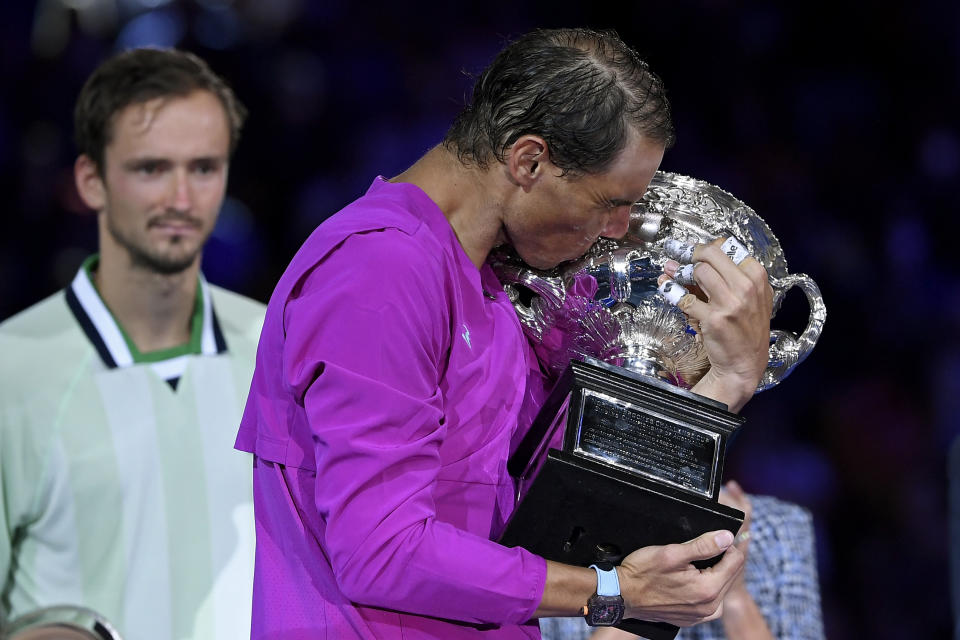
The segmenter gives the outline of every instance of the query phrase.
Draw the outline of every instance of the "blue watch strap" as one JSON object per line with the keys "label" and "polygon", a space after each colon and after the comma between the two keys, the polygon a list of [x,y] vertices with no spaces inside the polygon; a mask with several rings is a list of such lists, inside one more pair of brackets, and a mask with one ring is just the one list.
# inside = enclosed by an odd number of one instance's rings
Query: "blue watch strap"
{"label": "blue watch strap", "polygon": [[605,570],[594,564],[589,566],[597,573],[598,582],[596,593],[600,596],[620,596],[620,588],[618,575],[615,567]]}

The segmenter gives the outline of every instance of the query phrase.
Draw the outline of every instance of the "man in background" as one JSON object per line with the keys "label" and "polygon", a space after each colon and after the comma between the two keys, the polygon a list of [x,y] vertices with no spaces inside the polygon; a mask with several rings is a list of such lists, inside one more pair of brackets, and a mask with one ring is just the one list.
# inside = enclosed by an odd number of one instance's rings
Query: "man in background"
{"label": "man in background", "polygon": [[230,156],[237,144],[245,113],[228,86],[197,56],[174,50],[143,49],[124,52],[103,63],[86,82],[75,106],[75,132],[79,155],[73,169],[81,199],[98,214],[99,250],[82,264],[70,286],[0,324],[0,595],[0,625],[43,606],[68,603],[90,608],[109,619],[124,637],[143,640],[239,638],[248,633],[253,551],[250,457],[231,448],[252,372],[254,352],[263,316],[263,305],[208,284],[200,273],[201,251],[215,224],[225,194]]}

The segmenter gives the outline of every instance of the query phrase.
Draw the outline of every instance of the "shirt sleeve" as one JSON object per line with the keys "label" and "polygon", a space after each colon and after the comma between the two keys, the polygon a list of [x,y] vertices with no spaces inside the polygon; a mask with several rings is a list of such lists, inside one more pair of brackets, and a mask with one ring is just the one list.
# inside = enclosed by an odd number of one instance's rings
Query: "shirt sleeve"
{"label": "shirt sleeve", "polygon": [[[11,511],[11,501],[8,497],[10,485],[7,475],[10,465],[6,454],[12,448],[7,440],[6,416],[4,408],[0,407],[0,593],[6,593],[8,589],[8,582],[11,578],[10,572],[12,552],[13,528],[14,517]],[[0,630],[9,622],[9,614],[0,600]]]}
{"label": "shirt sleeve", "polygon": [[519,548],[509,548],[437,520],[433,494],[440,466],[439,448],[446,436],[445,409],[439,386],[449,345],[449,318],[441,263],[397,230],[352,236],[305,279],[297,297],[286,304],[283,374],[302,406],[314,445],[316,464],[316,508],[327,526],[322,544],[342,592],[355,603],[475,623],[521,623],[529,619],[541,600],[546,571],[545,560]]}
{"label": "shirt sleeve", "polygon": [[[0,377],[4,383],[0,392],[0,593],[9,593],[13,578],[14,542],[31,519],[41,481],[36,471],[42,466],[33,439],[36,429],[29,424],[24,404],[15,398],[17,391],[23,391],[21,386],[11,382],[13,377],[9,371],[2,371]],[[0,598],[0,628],[9,621],[10,613],[5,607],[5,598]]]}

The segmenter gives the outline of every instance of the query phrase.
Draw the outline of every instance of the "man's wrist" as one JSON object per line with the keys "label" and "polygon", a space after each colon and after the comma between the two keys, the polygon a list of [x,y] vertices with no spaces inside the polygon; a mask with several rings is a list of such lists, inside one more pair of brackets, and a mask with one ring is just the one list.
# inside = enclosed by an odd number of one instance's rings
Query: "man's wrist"
{"label": "man's wrist", "polygon": [[608,563],[599,563],[590,566],[596,572],[597,580],[597,590],[589,599],[583,610],[584,618],[589,626],[611,626],[620,622],[624,614],[624,602],[620,592],[619,578],[616,567]]}
{"label": "man's wrist", "polygon": [[755,393],[759,378],[747,377],[740,375],[719,373],[711,367],[704,376],[691,390],[699,394],[726,404],[729,411],[736,413],[750,400]]}

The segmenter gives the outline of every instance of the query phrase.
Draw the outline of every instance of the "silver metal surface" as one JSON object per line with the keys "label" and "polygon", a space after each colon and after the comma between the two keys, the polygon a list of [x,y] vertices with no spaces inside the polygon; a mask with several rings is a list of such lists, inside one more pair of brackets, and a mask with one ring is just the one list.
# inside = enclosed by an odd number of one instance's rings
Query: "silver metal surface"
{"label": "silver metal surface", "polygon": [[6,629],[1,629],[0,638],[7,638],[11,640],[59,640],[63,639],[108,640],[122,640],[120,635],[108,620],[96,612],[86,607],[71,605],[56,605],[34,610],[13,620]]}
{"label": "silver metal surface", "polygon": [[548,271],[533,270],[507,249],[495,251],[489,260],[515,306],[526,333],[533,339],[540,357],[551,370],[559,374],[571,358],[591,357],[690,388],[704,375],[710,366],[701,342],[685,315],[657,292],[657,280],[667,259],[664,246],[668,240],[688,244],[709,242],[719,237],[734,237],[764,266],[774,293],[773,316],[778,311],[788,290],[796,286],[805,294],[809,307],[808,324],[799,336],[784,330],[771,330],[768,365],[757,387],[758,392],[779,384],[811,352],[821,333],[827,312],[817,284],[805,274],[790,274],[779,242],[765,222],[750,207],[717,186],[679,174],[657,172],[642,200],[631,209],[629,230],[622,240],[599,239],[582,258]]}

